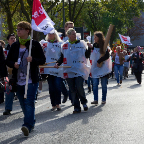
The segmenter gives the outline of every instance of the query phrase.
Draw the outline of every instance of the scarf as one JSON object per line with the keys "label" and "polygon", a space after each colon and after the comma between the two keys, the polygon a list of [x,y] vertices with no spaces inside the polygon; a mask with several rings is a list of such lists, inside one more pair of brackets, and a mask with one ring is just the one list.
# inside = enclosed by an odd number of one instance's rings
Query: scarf
{"label": "scarf", "polygon": [[29,35],[27,39],[21,39],[19,36],[19,41],[21,45],[25,45],[27,41],[29,41],[31,38]]}
{"label": "scarf", "polygon": [[72,42],[69,40],[70,45],[71,44],[74,44],[77,40],[76,38],[76,40]]}
{"label": "scarf", "polygon": [[55,40],[47,40],[51,43],[56,43],[58,41],[54,39]]}

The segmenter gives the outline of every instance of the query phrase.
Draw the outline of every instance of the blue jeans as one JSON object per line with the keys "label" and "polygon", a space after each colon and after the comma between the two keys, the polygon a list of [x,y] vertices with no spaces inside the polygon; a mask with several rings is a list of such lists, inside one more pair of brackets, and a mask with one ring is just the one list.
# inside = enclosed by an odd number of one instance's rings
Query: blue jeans
{"label": "blue jeans", "polygon": [[72,101],[71,95],[69,91],[67,90],[66,85],[66,80],[62,79],[61,84],[61,91],[65,98],[67,98],[69,94],[69,99]]}
{"label": "blue jeans", "polygon": [[[102,101],[106,101],[107,89],[107,82],[108,78],[106,77],[101,77],[102,93]],[[93,85],[93,89],[94,99],[96,101],[98,101],[98,88],[99,82],[99,78],[92,78]]]}
{"label": "blue jeans", "polygon": [[35,124],[35,97],[38,86],[38,83],[30,83],[32,84],[28,84],[27,99],[24,99],[25,87],[25,85],[22,86],[18,85],[17,88],[17,95],[22,109],[24,116],[24,122],[23,126],[26,126],[29,130],[30,133]]}
{"label": "blue jeans", "polygon": [[13,100],[14,96],[14,92],[11,92],[9,88],[9,87],[10,86],[6,87],[5,101],[5,110],[8,110],[12,111]]}
{"label": "blue jeans", "polygon": [[[84,90],[83,85],[84,80],[83,78],[79,76],[80,77],[68,78],[66,79],[68,83],[70,91],[74,106],[74,110],[81,110],[80,103],[81,100],[81,104],[86,104],[87,102],[87,101]],[[79,100],[80,98],[80,102]]]}
{"label": "blue jeans", "polygon": [[[114,67],[116,77],[117,81],[117,83],[120,83],[121,80],[122,82],[123,70],[123,65],[119,65],[115,64]],[[119,80],[119,73],[120,74],[120,82]]]}
{"label": "blue jeans", "polygon": [[48,80],[49,88],[49,92],[52,106],[54,107],[55,106],[61,104],[61,84],[62,78],[51,75],[48,75],[47,82]]}
{"label": "blue jeans", "polygon": [[[89,76],[87,81],[88,87],[91,87],[92,82],[92,78]],[[91,80],[91,84],[90,82]]]}

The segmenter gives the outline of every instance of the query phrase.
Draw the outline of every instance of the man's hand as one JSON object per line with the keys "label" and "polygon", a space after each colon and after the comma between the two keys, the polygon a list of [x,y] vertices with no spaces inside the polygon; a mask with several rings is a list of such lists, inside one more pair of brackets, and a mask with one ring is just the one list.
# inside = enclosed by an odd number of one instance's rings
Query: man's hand
{"label": "man's hand", "polygon": [[31,57],[27,57],[27,62],[32,62],[32,57],[30,56]]}
{"label": "man's hand", "polygon": [[89,48],[93,48],[93,46],[89,43],[87,43],[87,44]]}
{"label": "man's hand", "polygon": [[19,66],[18,62],[15,62],[14,66],[17,70],[19,67]]}
{"label": "man's hand", "polygon": [[140,59],[143,57],[139,56],[139,60]]}
{"label": "man's hand", "polygon": [[57,62],[54,66],[54,68],[57,68],[58,70],[59,67]]}

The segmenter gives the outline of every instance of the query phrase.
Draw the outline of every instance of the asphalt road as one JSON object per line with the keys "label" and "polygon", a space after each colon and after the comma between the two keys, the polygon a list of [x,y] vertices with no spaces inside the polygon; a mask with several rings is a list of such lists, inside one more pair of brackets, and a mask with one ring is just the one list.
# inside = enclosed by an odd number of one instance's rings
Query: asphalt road
{"label": "asphalt road", "polygon": [[89,109],[87,112],[84,112],[82,107],[82,112],[78,114],[72,114],[73,108],[69,100],[65,104],[61,104],[62,110],[53,112],[50,111],[51,107],[47,83],[43,83],[43,92],[39,95],[38,99],[38,103],[36,103],[36,123],[34,131],[27,137],[23,136],[21,130],[21,126],[23,122],[23,116],[18,100],[14,100],[13,110],[11,116],[3,116],[2,114],[4,110],[4,104],[0,104],[0,144],[57,144],[144,144],[144,85],[143,81],[141,85],[137,84],[135,77],[132,74],[128,79],[124,80],[121,86],[117,86],[115,79],[109,79],[107,101],[106,105],[101,105],[101,96],[102,94],[101,89],[101,85],[99,85],[99,105],[95,106],[91,105],[91,101],[93,101],[93,94],[88,94],[87,91],[88,91],[87,86],[84,86],[88,101],[88,105]]}

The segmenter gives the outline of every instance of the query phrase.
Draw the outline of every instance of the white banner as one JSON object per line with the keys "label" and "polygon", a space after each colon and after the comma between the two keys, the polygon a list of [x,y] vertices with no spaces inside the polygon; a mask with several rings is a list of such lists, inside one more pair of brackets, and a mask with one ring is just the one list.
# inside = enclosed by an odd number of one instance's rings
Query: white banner
{"label": "white banner", "polygon": [[130,37],[128,36],[124,36],[120,34],[119,35],[119,36],[121,40],[121,42],[128,45],[132,45],[132,43],[130,41]]}

